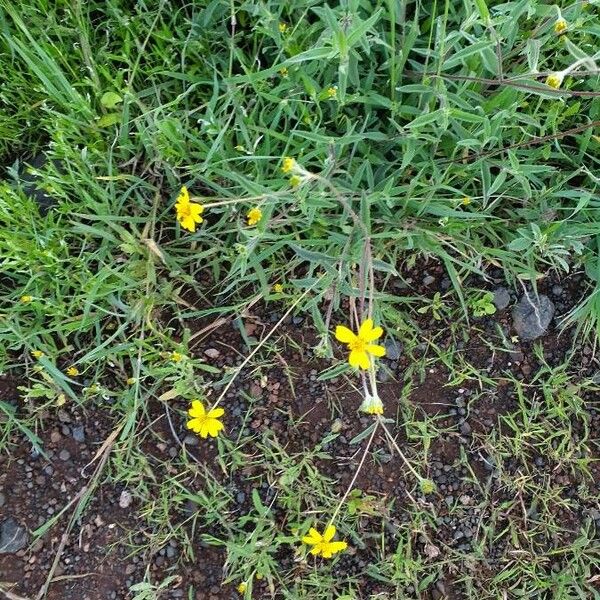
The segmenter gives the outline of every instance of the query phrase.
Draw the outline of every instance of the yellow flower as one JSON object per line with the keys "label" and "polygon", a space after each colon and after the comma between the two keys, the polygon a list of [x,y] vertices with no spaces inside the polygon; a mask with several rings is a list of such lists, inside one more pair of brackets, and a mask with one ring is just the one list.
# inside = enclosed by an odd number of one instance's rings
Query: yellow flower
{"label": "yellow flower", "polygon": [[568,24],[566,20],[564,18],[561,18],[557,19],[554,25],[554,32],[559,35],[563,34],[568,28]]}
{"label": "yellow flower", "polygon": [[71,366],[67,368],[66,373],[67,375],[71,377],[75,377],[79,375],[79,371],[75,366]]}
{"label": "yellow flower", "polygon": [[170,357],[171,361],[176,363],[180,362],[183,358],[183,355],[178,352],[174,351],[175,352],[172,352]]}
{"label": "yellow flower", "polygon": [[247,216],[247,222],[248,226],[253,226],[257,224],[262,218],[262,210],[258,207],[254,207],[248,211]]}
{"label": "yellow flower", "polygon": [[326,90],[326,94],[329,99],[335,99],[337,96],[337,86],[331,86]]}
{"label": "yellow flower", "polygon": [[284,22],[280,22],[278,26],[279,32],[283,34],[284,33],[287,31],[288,27],[288,25]]}
{"label": "yellow flower", "polygon": [[30,303],[33,299],[34,298],[30,295],[24,295],[20,297],[20,302],[26,304],[26,303]]}
{"label": "yellow flower", "polygon": [[331,541],[335,535],[336,529],[334,525],[328,525],[322,536],[315,528],[310,528],[308,535],[302,538],[302,542],[313,547],[310,549],[310,553],[317,556],[321,555],[324,558],[330,558],[335,554],[347,549],[347,543],[344,541]]}
{"label": "yellow flower", "polygon": [[384,409],[383,404],[380,398],[376,395],[367,394],[361,405],[359,409],[363,412],[374,415],[381,415],[384,413]]}
{"label": "yellow flower", "polygon": [[273,285],[273,291],[276,293],[282,293],[284,289],[283,285],[281,283],[277,283]]}
{"label": "yellow flower", "polygon": [[203,438],[205,438],[209,435],[212,437],[217,437],[219,432],[224,428],[223,423],[218,419],[224,415],[224,410],[221,408],[216,408],[206,411],[202,403],[198,400],[193,400],[191,406],[188,411],[189,416],[192,417],[187,423],[187,428],[192,430]]}
{"label": "yellow flower", "polygon": [[245,582],[241,582],[237,587],[237,591],[241,594],[245,593],[245,592],[247,588],[247,583]]}
{"label": "yellow flower", "polygon": [[350,352],[348,360],[350,365],[356,368],[368,369],[371,363],[369,355],[377,357],[381,357],[385,356],[385,347],[371,343],[380,338],[383,334],[383,328],[374,326],[372,319],[367,319],[361,325],[357,335],[348,328],[344,326],[337,326],[335,333],[336,339],[347,345]]}
{"label": "yellow flower", "polygon": [[295,159],[290,157],[284,157],[281,169],[284,174],[290,173],[294,168],[296,163],[295,164]]}
{"label": "yellow flower", "polygon": [[472,201],[470,197],[466,196],[462,199],[461,204],[464,205],[470,205]]}
{"label": "yellow flower", "polygon": [[286,67],[282,67],[279,71],[279,73],[283,78],[288,77],[288,75],[289,73],[287,68]]}
{"label": "yellow flower", "polygon": [[559,73],[553,73],[548,76],[545,81],[546,85],[547,85],[555,89],[557,89],[561,86],[563,78]]}
{"label": "yellow flower", "polygon": [[32,354],[35,358],[39,359],[45,356],[45,355],[42,351],[38,350],[34,350],[33,352],[32,350]]}
{"label": "yellow flower", "polygon": [[290,177],[289,182],[291,187],[296,187],[300,184],[302,180],[300,176],[296,175],[294,175]]}
{"label": "yellow flower", "polygon": [[134,377],[129,377],[126,381],[127,384],[130,385],[134,385],[137,381],[138,380]]}
{"label": "yellow flower", "polygon": [[181,190],[177,198],[175,206],[177,218],[182,228],[195,233],[196,228],[196,224],[203,223],[203,219],[200,215],[204,212],[204,206],[190,201],[189,193],[186,186],[182,186]]}

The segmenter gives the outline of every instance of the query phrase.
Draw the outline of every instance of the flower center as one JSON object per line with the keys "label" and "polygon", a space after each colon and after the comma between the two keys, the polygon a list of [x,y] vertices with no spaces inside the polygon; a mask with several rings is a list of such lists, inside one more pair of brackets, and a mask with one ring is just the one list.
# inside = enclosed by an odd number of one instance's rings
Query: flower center
{"label": "flower center", "polygon": [[367,342],[359,337],[356,337],[355,339],[348,344],[349,345],[349,349],[352,351],[364,352],[367,344]]}
{"label": "flower center", "polygon": [[181,216],[185,218],[191,216],[191,207],[190,203],[182,203],[179,207],[179,211]]}

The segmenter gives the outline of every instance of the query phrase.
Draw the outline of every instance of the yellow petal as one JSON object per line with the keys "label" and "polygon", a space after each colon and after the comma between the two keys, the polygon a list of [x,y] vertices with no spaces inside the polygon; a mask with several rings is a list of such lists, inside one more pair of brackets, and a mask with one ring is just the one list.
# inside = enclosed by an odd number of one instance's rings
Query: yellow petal
{"label": "yellow petal", "polygon": [[193,400],[190,408],[187,413],[192,417],[201,418],[205,416],[205,409],[201,401],[197,400]]}
{"label": "yellow petal", "polygon": [[361,325],[359,329],[358,336],[366,340],[370,334],[373,328],[373,320],[371,319],[366,319]]}
{"label": "yellow petal", "polygon": [[365,351],[352,350],[349,356],[349,362],[351,366],[357,368],[368,369],[370,365],[370,361],[368,355]]}
{"label": "yellow petal", "polygon": [[340,325],[336,327],[335,336],[337,340],[343,343],[350,343],[356,339],[356,335],[348,328]]}
{"label": "yellow petal", "polygon": [[347,548],[347,543],[343,541],[332,542],[328,543],[324,546],[322,550],[322,554],[324,558],[331,558],[335,554],[341,552]]}
{"label": "yellow petal", "polygon": [[190,199],[189,193],[186,186],[182,186],[179,194],[176,201],[177,202],[189,203]]}
{"label": "yellow petal", "polygon": [[310,551],[311,554],[316,555],[317,555],[321,553],[321,549],[320,545],[315,545]]}
{"label": "yellow petal", "polygon": [[224,427],[223,423],[215,419],[207,419],[206,423],[208,434],[213,437],[217,437],[219,433]]}
{"label": "yellow petal", "polygon": [[331,524],[325,529],[323,536],[324,541],[326,542],[330,542],[333,538],[335,536],[336,530],[335,526]]}
{"label": "yellow petal", "polygon": [[375,327],[368,332],[363,338],[365,341],[370,342],[374,341],[380,338],[383,334],[383,330],[382,328],[378,326],[379,327]]}
{"label": "yellow petal", "polygon": [[192,232],[195,232],[196,228],[196,224],[192,216],[188,216],[181,219],[180,223],[183,228]]}
{"label": "yellow petal", "polygon": [[385,356],[386,352],[385,347],[380,345],[378,345],[370,344],[365,347],[365,351],[370,354],[377,357],[381,357]]}
{"label": "yellow petal", "polygon": [[218,408],[211,409],[207,414],[207,417],[213,419],[217,419],[223,416],[225,412],[223,408],[218,407]]}
{"label": "yellow petal", "polygon": [[195,433],[199,433],[201,428],[201,423],[200,419],[196,418],[192,418],[194,419],[188,420],[186,425],[188,429],[189,429],[195,432]]}
{"label": "yellow petal", "polygon": [[303,537],[302,540],[305,543],[313,545],[318,543],[322,541],[322,537],[320,533],[314,528],[310,528],[308,535]]}

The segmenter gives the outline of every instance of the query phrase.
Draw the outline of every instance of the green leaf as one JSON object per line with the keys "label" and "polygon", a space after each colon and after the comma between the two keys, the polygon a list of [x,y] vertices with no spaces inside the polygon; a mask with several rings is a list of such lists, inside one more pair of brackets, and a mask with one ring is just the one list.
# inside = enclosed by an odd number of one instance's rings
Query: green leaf
{"label": "green leaf", "polygon": [[115,92],[108,91],[104,93],[101,98],[100,102],[102,106],[110,110],[115,109],[117,105],[121,103],[123,99],[120,95]]}
{"label": "green leaf", "polygon": [[120,122],[121,120],[121,115],[118,113],[109,113],[104,115],[98,119],[96,123],[98,127],[104,128],[112,126]]}

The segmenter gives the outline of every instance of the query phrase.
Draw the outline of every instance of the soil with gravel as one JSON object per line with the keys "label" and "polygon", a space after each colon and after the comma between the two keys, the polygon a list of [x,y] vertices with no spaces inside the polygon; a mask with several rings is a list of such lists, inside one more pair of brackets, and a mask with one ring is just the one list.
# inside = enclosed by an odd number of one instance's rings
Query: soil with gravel
{"label": "soil with gravel", "polygon": [[[369,461],[354,484],[372,501],[376,517],[360,519],[360,537],[335,565],[334,573],[359,577],[361,597],[397,592],[397,587],[368,571],[384,528],[390,553],[406,537],[407,507],[416,504],[431,515],[432,523],[414,534],[411,542],[424,560],[436,561],[445,554],[454,557],[444,575],[418,592],[407,584],[405,598],[462,599],[461,574],[455,568],[476,549],[482,579],[497,574],[515,545],[507,533],[486,539],[491,519],[496,532],[536,529],[536,509],[533,497],[520,497],[524,511],[491,511],[491,507],[510,506],[515,496],[500,482],[500,473],[548,482],[566,503],[557,503],[555,518],[564,526],[557,536],[531,534],[545,550],[563,547],[584,528],[597,543],[600,531],[598,446],[590,445],[588,492],[580,495],[581,476],[545,455],[531,455],[528,464],[508,454],[497,465],[485,441],[510,430],[504,417],[519,407],[512,380],[534,383],[543,363],[559,366],[573,349],[573,331],[558,335],[557,322],[580,300],[585,282],[581,276],[540,283],[538,299],[531,290],[512,290],[493,272],[489,281],[478,285],[494,292],[495,315],[472,319],[458,340],[448,334],[447,324],[415,312],[413,318],[422,330],[423,342],[409,349],[388,335],[381,388],[386,417],[399,421],[409,411],[417,421],[432,417],[441,434],[431,440],[424,475],[434,481],[438,490],[426,495],[398,461],[383,435],[375,437]],[[192,541],[195,555],[192,560],[175,541],[151,548],[144,543],[150,528],[133,487],[115,484],[104,476],[76,520],[70,535],[62,535],[79,497],[84,496],[100,451],[116,425],[100,402],[63,408],[44,417],[36,450],[22,434],[14,433],[10,455],[0,455],[0,582],[15,584],[10,591],[31,600],[48,583],[48,598],[89,600],[132,597],[131,586],[144,580],[147,570],[153,582],[174,576],[163,597],[217,600],[240,597],[232,585],[223,585],[225,552],[206,543],[209,536],[223,537],[219,528],[194,528],[190,519],[199,508],[192,497],[182,499],[172,510]],[[283,349],[258,371],[247,368],[225,396],[227,438],[234,440],[240,435],[270,436],[291,455],[317,446],[334,460],[317,459],[320,471],[335,481],[340,496],[355,472],[364,442],[351,443],[372,421],[356,412],[360,399],[344,377],[322,380],[318,375],[333,362],[313,357],[312,349],[318,341],[311,323],[301,315],[290,316],[275,336]],[[253,492],[257,491],[264,505],[271,505],[275,524],[287,533],[286,512],[278,503],[278,483],[258,462],[245,465],[226,478],[217,464],[217,442],[197,440],[185,427],[185,402],[176,399],[168,405],[155,401],[149,406],[150,427],[142,445],[152,479],[174,476],[172,462],[186,454],[191,461],[205,465],[228,490],[227,509],[238,516],[253,512]],[[200,339],[193,351],[219,369],[239,365],[256,342],[283,316],[284,304],[270,303],[222,325]],[[388,291],[401,295],[419,294],[432,297],[436,290],[445,291],[451,286],[440,265],[421,265],[412,280],[387,281]],[[439,347],[464,357],[487,377],[484,390],[476,377],[450,382],[448,368],[436,358],[426,340],[435,340]],[[574,441],[586,434],[590,440],[600,440],[600,403],[592,394],[586,401],[585,421],[573,416],[571,434]],[[393,435],[409,457],[423,447],[418,431],[392,426]],[[598,377],[600,367],[591,347],[578,347],[575,363],[581,366],[581,377]],[[0,381],[0,399],[20,409],[16,381],[7,377]],[[286,551],[277,557],[283,568],[301,576],[309,569]],[[255,583],[255,598],[270,597],[266,581]],[[410,371],[415,358],[430,358],[423,372]],[[198,492],[205,484],[199,474],[188,482]],[[561,570],[561,553],[547,568]],[[114,446],[111,460],[118,459],[119,445]],[[207,323],[192,323],[193,330],[201,330]],[[542,356],[534,351],[534,344],[541,344]],[[244,419],[251,405],[252,419]]]}

